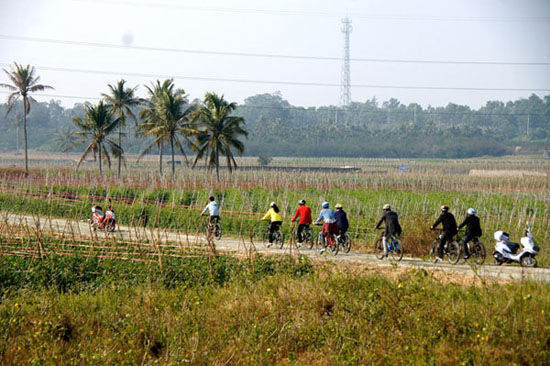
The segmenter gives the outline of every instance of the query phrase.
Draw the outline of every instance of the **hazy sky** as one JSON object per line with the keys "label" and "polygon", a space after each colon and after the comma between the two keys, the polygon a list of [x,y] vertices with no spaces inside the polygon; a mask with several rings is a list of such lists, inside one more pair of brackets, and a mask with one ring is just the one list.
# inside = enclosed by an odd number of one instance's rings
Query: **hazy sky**
{"label": "hazy sky", "polygon": [[[389,0],[349,1],[307,0],[297,1],[219,0],[215,1],[137,0],[0,0],[0,63],[2,67],[14,61],[37,66],[42,82],[56,87],[49,94],[84,97],[97,97],[106,90],[106,85],[123,77],[132,85],[148,83],[165,75],[177,75],[176,84],[187,91],[191,98],[202,97],[206,91],[215,91],[240,104],[248,96],[260,93],[279,91],[293,104],[306,106],[338,104],[340,91],[338,86],[313,86],[235,82],[203,79],[221,79],[333,84],[340,84],[341,60],[289,59],[135,49],[137,47],[243,53],[330,57],[341,57],[343,53],[341,19],[348,14],[354,23],[351,38],[351,57],[368,59],[431,60],[457,61],[536,62],[550,63],[550,0],[459,0],[393,1]],[[358,86],[371,85],[430,87],[544,89],[538,95],[550,94],[550,65],[491,65],[367,62],[353,61],[351,66],[352,101],[364,101],[374,96],[382,101],[394,96],[404,103],[419,102],[423,105],[443,105],[452,102],[478,107],[488,100],[507,100],[530,96],[530,91],[495,91],[399,89]],[[96,47],[69,43],[74,41],[127,47]],[[86,99],[56,97],[67,106]],[[38,40],[69,41],[65,44],[23,40],[14,38],[26,37]],[[113,74],[78,72],[73,70],[109,72]],[[41,95],[39,101],[53,98]],[[0,82],[8,80],[2,72]],[[139,87],[140,94],[144,96],[144,87]]]}

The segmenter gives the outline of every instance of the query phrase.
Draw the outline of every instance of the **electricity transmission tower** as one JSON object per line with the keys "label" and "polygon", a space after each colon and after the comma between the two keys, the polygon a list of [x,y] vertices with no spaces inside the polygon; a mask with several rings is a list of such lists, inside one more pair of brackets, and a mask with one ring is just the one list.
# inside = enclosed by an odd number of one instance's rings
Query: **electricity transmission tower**
{"label": "electricity transmission tower", "polygon": [[351,19],[347,17],[342,20],[342,26],[341,30],[344,35],[344,51],[342,68],[341,75],[340,105],[345,106],[349,105],[351,101],[351,90],[350,59],[350,44],[349,37],[352,30]]}

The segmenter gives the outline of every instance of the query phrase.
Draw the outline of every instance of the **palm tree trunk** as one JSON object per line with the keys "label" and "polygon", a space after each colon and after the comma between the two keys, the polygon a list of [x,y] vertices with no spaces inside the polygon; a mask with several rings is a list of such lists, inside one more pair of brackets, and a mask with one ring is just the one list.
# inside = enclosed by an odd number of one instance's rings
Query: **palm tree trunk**
{"label": "palm tree trunk", "polygon": [[220,182],[219,173],[219,148],[217,144],[216,147],[216,154],[215,159],[216,171],[217,181]]}
{"label": "palm tree trunk", "polygon": [[99,150],[98,148],[99,152],[98,154],[99,160],[99,167],[100,175],[102,175],[102,148],[101,144],[98,144]]}
{"label": "palm tree trunk", "polygon": [[23,100],[24,108],[23,128],[24,130],[24,140],[25,160],[25,171],[28,172],[28,152],[27,131],[27,97],[24,97],[24,102]]}
{"label": "palm tree trunk", "polygon": [[171,144],[171,148],[172,166],[172,175],[174,178],[175,174],[175,169],[174,152],[174,141],[172,137],[170,140]]}
{"label": "palm tree trunk", "polygon": [[163,169],[162,164],[163,166],[163,154],[162,150],[163,150],[162,142],[161,141],[158,143],[159,147],[159,172],[162,177],[163,172],[162,169]]}
{"label": "palm tree trunk", "polygon": [[[120,179],[121,171],[121,162],[122,156],[120,155],[119,154],[118,163],[117,178]],[[119,122],[119,130],[118,143],[122,150],[121,140],[122,132],[122,126]]]}

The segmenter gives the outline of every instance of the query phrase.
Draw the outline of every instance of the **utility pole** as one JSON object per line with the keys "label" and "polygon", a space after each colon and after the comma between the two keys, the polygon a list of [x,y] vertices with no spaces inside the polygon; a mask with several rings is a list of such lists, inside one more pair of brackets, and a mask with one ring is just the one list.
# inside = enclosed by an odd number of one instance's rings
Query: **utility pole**
{"label": "utility pole", "polygon": [[350,43],[349,38],[352,31],[351,19],[348,17],[342,19],[342,26],[341,30],[344,36],[344,50],[341,77],[340,106],[345,106],[349,105],[351,101],[351,86],[350,63]]}

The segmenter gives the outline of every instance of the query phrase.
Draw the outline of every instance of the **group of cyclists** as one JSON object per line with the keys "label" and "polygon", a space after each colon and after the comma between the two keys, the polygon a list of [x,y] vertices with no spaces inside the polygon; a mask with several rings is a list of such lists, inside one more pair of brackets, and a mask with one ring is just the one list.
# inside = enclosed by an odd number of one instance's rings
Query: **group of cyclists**
{"label": "group of cyclists", "polygon": [[[318,225],[323,223],[321,232],[324,240],[331,235],[344,237],[349,228],[349,221],[341,203],[335,205],[336,210],[330,209],[330,202],[323,202],[318,218],[313,222],[311,208],[306,205],[306,201],[302,199],[298,203],[298,207],[291,221],[298,222],[297,233],[297,247],[302,246],[304,241],[304,231],[308,229],[311,224]],[[467,216],[458,227],[454,216],[449,210],[449,206],[441,205],[441,214],[429,229],[434,230],[441,224],[442,232],[437,250],[436,261],[442,260],[445,244],[451,242],[460,229],[465,228],[465,234],[460,243],[464,251],[465,260],[469,257],[468,243],[482,235],[480,220],[476,215],[477,211],[473,208],[467,209]],[[397,213],[391,209],[390,204],[384,204],[383,209],[383,214],[376,226],[378,230],[383,223],[384,225],[382,238],[384,251],[384,257],[388,255],[388,249],[387,240],[392,237],[398,237],[402,235],[402,230]],[[280,210],[276,202],[271,202],[269,209],[260,221],[269,221],[269,246],[273,245],[275,234],[281,227],[283,220]],[[220,221],[219,206],[212,195],[208,204],[201,213],[202,216],[208,212],[210,224],[216,224]],[[324,252],[325,248],[320,251]]]}

